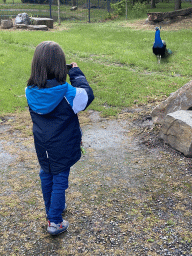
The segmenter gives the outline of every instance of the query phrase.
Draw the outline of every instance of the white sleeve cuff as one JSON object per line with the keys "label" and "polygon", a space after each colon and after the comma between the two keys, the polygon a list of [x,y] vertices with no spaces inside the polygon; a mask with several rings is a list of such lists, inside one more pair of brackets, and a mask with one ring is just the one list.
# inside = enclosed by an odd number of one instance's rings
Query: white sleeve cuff
{"label": "white sleeve cuff", "polygon": [[72,107],[75,114],[76,114],[81,111],[85,109],[88,101],[88,96],[86,90],[82,88],[76,88],[76,94],[74,99],[73,100],[73,107]]}

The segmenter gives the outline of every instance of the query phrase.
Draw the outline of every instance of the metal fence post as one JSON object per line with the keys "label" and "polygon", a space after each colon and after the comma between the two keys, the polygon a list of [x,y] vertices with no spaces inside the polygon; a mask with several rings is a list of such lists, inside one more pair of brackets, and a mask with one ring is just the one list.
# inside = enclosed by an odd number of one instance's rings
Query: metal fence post
{"label": "metal fence post", "polygon": [[50,12],[50,18],[52,18],[51,11],[51,6],[52,0],[49,0]]}
{"label": "metal fence post", "polygon": [[89,17],[89,24],[90,22],[90,6],[91,8],[90,4],[90,0],[88,0],[88,5],[89,15],[88,13]]}
{"label": "metal fence post", "polygon": [[107,11],[110,12],[110,0],[107,0]]}
{"label": "metal fence post", "polygon": [[60,15],[60,0],[58,0],[58,24],[60,25],[61,24]]}
{"label": "metal fence post", "polygon": [[128,10],[127,7],[127,0],[126,1],[126,21],[127,19]]}

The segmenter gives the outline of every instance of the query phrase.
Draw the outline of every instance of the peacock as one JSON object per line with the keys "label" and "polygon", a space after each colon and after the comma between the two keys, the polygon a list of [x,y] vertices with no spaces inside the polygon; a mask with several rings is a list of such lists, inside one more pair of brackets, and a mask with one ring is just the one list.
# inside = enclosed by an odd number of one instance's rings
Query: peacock
{"label": "peacock", "polygon": [[163,39],[162,41],[160,35],[160,31],[159,27],[156,27],[155,30],[156,30],[155,35],[155,41],[152,48],[153,52],[157,57],[158,59],[158,63],[160,63],[161,57],[165,57],[167,53],[168,54],[169,54],[173,53],[169,49],[167,50],[165,41]]}

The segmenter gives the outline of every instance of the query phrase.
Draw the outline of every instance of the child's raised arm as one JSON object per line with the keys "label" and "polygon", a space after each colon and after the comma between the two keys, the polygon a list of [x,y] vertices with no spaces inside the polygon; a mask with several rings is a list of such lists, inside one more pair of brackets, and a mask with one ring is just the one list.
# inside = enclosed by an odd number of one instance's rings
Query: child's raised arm
{"label": "child's raised arm", "polygon": [[84,100],[86,101],[86,105],[84,109],[81,110],[85,110],[90,104],[93,101],[94,97],[93,91],[91,87],[89,85],[84,74],[83,73],[77,65],[77,64],[75,63],[73,63],[73,68],[70,69],[69,72],[70,81],[72,86],[76,88],[77,88],[76,98],[76,102],[77,104],[81,104],[83,102],[79,102]]}

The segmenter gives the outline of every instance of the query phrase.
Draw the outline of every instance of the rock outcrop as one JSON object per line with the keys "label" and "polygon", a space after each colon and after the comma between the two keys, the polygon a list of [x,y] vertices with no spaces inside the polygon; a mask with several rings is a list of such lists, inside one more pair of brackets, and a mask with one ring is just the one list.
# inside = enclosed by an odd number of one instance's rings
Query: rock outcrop
{"label": "rock outcrop", "polygon": [[188,157],[192,157],[192,111],[188,110],[180,110],[172,113],[167,114],[165,118],[161,129],[161,133],[160,135],[164,142],[168,144],[173,148],[183,153],[184,155]]}
{"label": "rock outcrop", "polygon": [[155,123],[159,123],[161,124],[164,120],[167,114],[172,113],[179,110],[187,110],[192,109],[192,80],[186,84],[175,92],[173,93],[164,101],[153,110],[152,113],[153,122]]}

